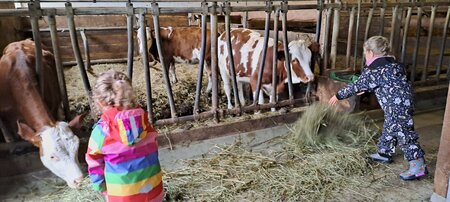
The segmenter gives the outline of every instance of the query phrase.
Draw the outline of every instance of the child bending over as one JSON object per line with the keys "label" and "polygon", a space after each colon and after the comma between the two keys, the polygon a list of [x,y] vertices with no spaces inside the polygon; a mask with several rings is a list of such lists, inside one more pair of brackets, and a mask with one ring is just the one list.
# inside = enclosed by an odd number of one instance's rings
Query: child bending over
{"label": "child bending over", "polygon": [[156,141],[157,132],[153,129],[148,120],[147,113],[141,108],[136,106],[133,97],[133,90],[130,82],[125,74],[111,70],[100,75],[97,80],[93,92],[93,100],[97,108],[102,114],[100,119],[93,127],[86,155],[86,160],[88,164],[88,170],[94,189],[105,194],[109,202],[132,202],[163,201],[163,194],[162,174],[158,157],[158,145]]}
{"label": "child bending over", "polygon": [[396,62],[394,57],[388,56],[389,49],[390,49],[388,40],[384,37],[380,36],[375,36],[368,39],[364,44],[364,53],[366,61],[366,67],[362,71],[360,78],[354,84],[350,84],[338,91],[336,95],[329,100],[329,105],[335,105],[337,101],[348,98],[356,94],[361,94],[365,92],[374,92],[383,111],[385,120],[382,133],[378,140],[378,152],[369,156],[371,160],[387,163],[392,163],[392,156],[395,152],[396,145],[399,144],[401,150],[403,151],[405,159],[409,161],[409,169],[399,175],[402,180],[413,180],[424,176],[428,173],[427,168],[424,162],[424,152],[421,148],[418,142],[419,135],[414,131],[413,117],[413,96],[411,84],[407,80],[406,72],[403,65]]}

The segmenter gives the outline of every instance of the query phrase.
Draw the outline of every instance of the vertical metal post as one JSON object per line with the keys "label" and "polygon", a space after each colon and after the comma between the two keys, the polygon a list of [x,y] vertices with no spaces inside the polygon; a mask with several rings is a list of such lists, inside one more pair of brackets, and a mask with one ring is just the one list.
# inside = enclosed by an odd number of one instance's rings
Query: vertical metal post
{"label": "vertical metal post", "polygon": [[418,9],[417,14],[418,15],[416,29],[416,43],[414,48],[413,57],[413,62],[411,71],[410,80],[413,84],[414,83],[416,74],[417,59],[419,50],[420,42],[420,32],[421,26],[422,12],[422,8],[418,6],[417,11]]}
{"label": "vertical metal post", "polygon": [[[152,100],[151,83],[150,72],[148,60],[148,51],[143,51],[141,54],[142,59],[144,68],[144,76],[146,85],[147,105],[147,111],[149,114],[149,120],[151,124],[155,123],[152,105]],[[139,13],[139,18],[138,16],[140,30],[139,28],[140,33],[138,33],[143,39],[147,39],[146,32],[145,10],[141,10]],[[140,43],[143,50],[148,50],[147,43],[146,41],[142,40]]]}
{"label": "vertical metal post", "polygon": [[349,23],[348,35],[347,40],[346,57],[346,68],[350,67],[351,48],[352,43],[353,31],[354,27],[355,15],[356,8],[354,7],[352,7],[350,12]]}
{"label": "vertical metal post", "polygon": [[412,8],[410,7],[408,7],[407,11],[407,15],[406,17],[404,26],[403,31],[402,47],[401,56],[400,62],[405,63],[405,59],[407,47],[407,43],[408,33],[409,26],[412,13]]}
{"label": "vertical metal post", "polygon": [[[358,0],[357,18],[355,34],[355,38],[354,53],[354,61],[352,70],[355,71],[356,69],[357,57],[358,47],[359,29],[359,25],[361,10],[361,0]],[[364,54],[362,57],[362,63],[364,63]]]}
{"label": "vertical metal post", "polygon": [[333,28],[331,46],[330,56],[331,62],[331,69],[335,69],[336,67],[337,52],[337,48],[338,42],[337,42],[339,34],[340,15],[340,8],[336,8],[334,9],[333,22]]}
{"label": "vertical metal post", "polygon": [[[383,36],[384,34],[384,22],[385,18],[384,20],[385,16],[385,5],[383,5],[380,9],[380,36]],[[384,0],[383,2],[385,2]]]}
{"label": "vertical metal post", "polygon": [[272,89],[273,89],[271,97],[270,103],[275,104],[277,101],[277,77],[278,79],[277,70],[277,65],[278,41],[279,35],[278,37],[279,32],[278,34],[279,13],[279,11],[277,8],[274,12],[274,44],[273,51],[272,73]]}
{"label": "vertical metal post", "polygon": [[394,44],[395,36],[395,31],[397,23],[398,7],[399,6],[395,6],[393,9],[392,18],[391,29],[390,38],[390,42],[391,52],[393,53],[397,52],[396,51]]}
{"label": "vertical metal post", "polygon": [[270,23],[270,18],[272,6],[272,2],[268,1],[266,1],[266,12],[265,25],[264,40],[262,56],[260,65],[259,67],[258,76],[256,88],[254,94],[254,100],[253,102],[256,106],[258,102],[257,103],[260,93],[262,76],[264,71],[266,55],[267,55],[267,50],[269,37]]}
{"label": "vertical metal post", "polygon": [[202,85],[203,73],[204,67],[206,46],[207,32],[207,21],[206,23],[208,12],[208,6],[207,2],[203,2],[201,3],[202,7],[201,30],[201,48],[199,64],[199,68],[197,76],[196,92],[195,96],[194,109],[194,115],[198,115],[199,113],[199,104]]}
{"label": "vertical metal post", "polygon": [[53,13],[49,13],[47,17],[49,25],[51,37],[53,53],[55,61],[55,64],[57,72],[58,81],[60,93],[62,97],[62,102],[66,120],[69,119],[70,113],[70,108],[68,100],[67,92],[64,75],[64,72],[62,64],[60,51],[57,33],[56,23],[55,16]]}
{"label": "vertical metal post", "polygon": [[227,1],[225,2],[224,3],[225,23],[227,46],[227,48],[229,57],[230,69],[232,84],[234,97],[235,107],[239,108],[240,110],[241,106],[240,101],[238,95],[237,83],[236,78],[236,73],[234,59],[232,48],[231,37],[231,32],[230,17],[231,9],[230,7],[231,3]]}
{"label": "vertical metal post", "polygon": [[287,2],[286,0],[281,2],[282,22],[283,43],[284,48],[285,60],[285,67],[287,71],[288,80],[288,84],[289,100],[293,100],[294,98],[292,80],[291,64],[291,60],[289,52],[288,42],[287,27],[287,20],[288,4],[288,0]]}
{"label": "vertical metal post", "polygon": [[[364,41],[367,41],[369,34],[372,21],[373,16],[374,8],[370,8],[367,20],[365,31],[364,37]],[[364,61],[361,65],[361,69],[363,68],[365,64],[364,65]],[[362,56],[364,56],[364,50],[362,50]]]}
{"label": "vertical metal post", "polygon": [[75,58],[80,71],[81,77],[82,78],[85,90],[89,98],[90,98],[90,93],[91,89],[90,85],[86,71],[83,61],[81,57],[81,52],[78,43],[77,35],[75,27],[74,19],[74,15],[72,6],[70,2],[65,3],[68,26],[70,34],[71,42],[74,53]]}
{"label": "vertical metal post", "polygon": [[160,63],[163,68],[163,75],[165,83],[166,90],[168,94],[169,105],[171,112],[171,117],[174,118],[176,117],[176,113],[175,108],[173,96],[171,85],[171,83],[168,76],[168,66],[166,65],[171,65],[166,63],[164,56],[162,52],[162,44],[160,31],[159,18],[159,7],[157,3],[153,2],[152,4],[154,28],[155,28],[155,35],[158,54],[160,59]]}
{"label": "vertical metal post", "polygon": [[[322,0],[318,0],[318,13],[316,23],[316,28],[315,39],[316,43],[320,43],[321,28],[322,18]],[[319,51],[319,55],[318,55],[315,53],[313,53],[311,63],[312,70],[314,73],[315,66],[315,62],[317,57],[319,60],[319,74],[322,75],[324,71],[323,68],[322,64],[321,66],[320,49]]]}
{"label": "vertical metal post", "polygon": [[212,85],[212,106],[211,110],[214,115],[213,116],[215,121],[219,121],[218,113],[217,108],[218,110],[218,56],[217,58],[218,47],[217,24],[218,26],[217,19],[218,21],[217,12],[217,2],[212,2],[211,7],[210,17],[211,35],[211,63]]}
{"label": "vertical metal post", "polygon": [[90,57],[90,52],[88,40],[85,34],[85,29],[81,29],[80,32],[80,34],[82,38],[85,55],[85,66],[88,71],[91,70]]}
{"label": "vertical metal post", "polygon": [[328,49],[329,45],[329,34],[330,28],[331,10],[332,10],[331,8],[327,8],[325,24],[324,44],[324,54],[323,58],[324,62],[323,61],[324,70],[326,70],[328,69],[329,59],[329,53]]}
{"label": "vertical metal post", "polygon": [[450,17],[450,7],[449,5],[447,12],[445,23],[443,29],[443,34],[441,46],[438,63],[437,67],[436,76],[437,81],[439,81],[440,77],[441,69],[443,61],[444,51],[445,53],[447,35],[448,28]]}
{"label": "vertical metal post", "polygon": [[127,37],[128,45],[127,60],[128,76],[130,80],[131,81],[132,81],[133,67],[134,42],[133,39],[133,31],[134,13],[133,4],[129,2],[127,4]]}
{"label": "vertical metal post", "polygon": [[425,81],[427,77],[427,73],[429,62],[430,51],[431,47],[431,43],[433,31],[435,18],[437,6],[432,6],[432,11],[430,20],[428,28],[428,36],[427,40],[425,57],[423,73],[422,74],[421,81]]}
{"label": "vertical metal post", "polygon": [[37,78],[40,88],[40,92],[43,97],[44,95],[44,91],[45,87],[44,86],[45,75],[43,74],[42,63],[42,52],[41,41],[39,25],[38,20],[41,15],[40,4],[39,0],[34,2],[30,2],[29,1],[28,6],[30,13],[30,20],[32,28],[33,36],[35,44],[35,67]]}

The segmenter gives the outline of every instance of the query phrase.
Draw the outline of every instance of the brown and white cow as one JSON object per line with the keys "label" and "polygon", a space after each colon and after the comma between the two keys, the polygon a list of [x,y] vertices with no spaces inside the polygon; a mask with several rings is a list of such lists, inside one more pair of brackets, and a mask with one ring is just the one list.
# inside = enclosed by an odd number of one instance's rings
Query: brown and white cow
{"label": "brown and white cow", "polygon": [[40,158],[44,166],[50,170],[55,174],[66,181],[69,186],[73,188],[78,187],[83,179],[83,175],[79,165],[77,153],[78,153],[79,141],[78,137],[74,135],[70,127],[79,123],[81,117],[77,117],[69,123],[55,121],[54,117],[56,118],[61,105],[61,97],[57,82],[56,70],[52,53],[43,49],[42,65],[44,78],[44,91],[43,96],[39,94],[39,86],[36,78],[35,67],[35,43],[31,40],[27,39],[22,41],[10,43],[4,50],[0,62],[0,118],[4,123],[7,130],[18,134],[23,138],[39,148],[40,154]]}
{"label": "brown and white cow", "polygon": [[[258,32],[248,29],[239,28],[231,31],[232,51],[234,58],[235,71],[238,84],[239,99],[243,107],[245,104],[242,87],[242,83],[250,83],[253,94],[255,96],[259,67],[261,62],[263,51],[264,37]],[[310,62],[312,54],[310,49],[306,46],[304,41],[299,40],[289,42],[290,63],[293,83],[306,83],[314,80],[314,75],[310,68]],[[231,109],[232,107],[230,95],[230,67],[229,56],[226,41],[226,35],[224,32],[219,38],[218,44],[219,50],[218,62],[221,76],[224,83],[224,88],[228,101],[228,108]],[[262,78],[262,91],[269,95],[271,100],[276,98],[272,98],[272,72],[274,40],[269,38],[266,57],[264,62],[265,66]],[[285,61],[283,45],[281,42],[277,42],[277,48],[278,52],[277,57],[277,80],[276,89],[278,93],[283,92],[285,87],[284,84],[287,83],[287,70],[285,66]],[[263,92],[259,93],[258,104],[264,103]]]}
{"label": "brown and white cow", "polygon": [[[194,61],[200,60],[201,50],[201,28],[197,27],[179,27],[175,28],[169,27],[161,27],[160,30],[164,60],[165,64],[168,65],[171,72],[173,83],[177,82],[175,70],[175,62],[188,62],[190,63]],[[146,27],[147,44],[150,56],[149,62],[153,62],[153,60],[160,62],[156,44],[155,32]],[[208,81],[207,92],[210,92],[212,88],[211,79],[211,48],[210,31],[208,28],[207,33],[205,56],[205,67],[208,77]],[[138,39],[140,42],[143,37],[139,34],[138,35]],[[142,54],[142,47],[138,48]],[[140,33],[139,29],[138,33]]]}

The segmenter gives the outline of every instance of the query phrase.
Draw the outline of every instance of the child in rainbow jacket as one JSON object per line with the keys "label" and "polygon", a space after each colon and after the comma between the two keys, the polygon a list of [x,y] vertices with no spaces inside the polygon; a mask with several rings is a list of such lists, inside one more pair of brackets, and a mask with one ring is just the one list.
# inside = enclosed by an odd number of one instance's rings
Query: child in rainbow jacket
{"label": "child in rainbow jacket", "polygon": [[96,81],[93,91],[93,100],[97,108],[102,114],[100,119],[93,127],[86,155],[89,174],[94,190],[104,193],[109,202],[133,202],[162,201],[164,196],[161,170],[158,157],[158,145],[156,139],[157,133],[149,123],[147,113],[141,108],[136,106],[133,97],[133,91],[131,83],[125,74],[111,70],[100,75]]}

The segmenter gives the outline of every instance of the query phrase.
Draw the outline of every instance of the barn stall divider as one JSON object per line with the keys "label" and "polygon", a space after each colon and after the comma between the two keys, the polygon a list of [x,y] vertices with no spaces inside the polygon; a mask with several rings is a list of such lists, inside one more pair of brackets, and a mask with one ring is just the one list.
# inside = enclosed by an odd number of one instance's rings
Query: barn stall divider
{"label": "barn stall divider", "polygon": [[[316,28],[314,41],[320,43],[322,47],[320,55],[314,54],[311,61],[314,69],[315,58],[319,58],[318,72],[327,78],[327,72],[342,69],[352,72],[358,71],[364,64],[361,54],[362,41],[373,35],[387,35],[391,42],[393,54],[408,66],[408,73],[416,86],[425,86],[441,90],[436,95],[440,94],[442,90],[439,86],[447,82],[450,76],[448,61],[450,54],[446,52],[450,11],[450,3],[446,1],[410,2],[401,2],[391,3],[386,1],[365,3],[360,1],[354,2],[339,1],[332,3],[322,1],[282,0],[271,0],[263,1],[249,0],[245,2],[255,2],[255,5],[243,6],[238,1],[182,0],[157,0],[153,1],[135,0],[131,1],[119,0],[98,0],[94,1],[82,0],[71,1],[55,0],[28,1],[24,0],[4,0],[0,2],[27,3],[29,8],[9,9],[0,9],[0,16],[14,16],[29,17],[37,49],[40,50],[41,38],[37,20],[47,16],[58,74],[58,80],[62,95],[65,113],[68,118],[69,110],[62,62],[58,44],[57,31],[54,21],[54,16],[66,16],[74,55],[86,93],[89,97],[91,89],[86,71],[90,68],[89,45],[86,35],[89,31],[103,28],[75,28],[74,16],[109,15],[122,15],[126,17],[127,27],[127,72],[130,78],[144,76],[146,85],[147,107],[151,122],[158,126],[190,121],[211,120],[218,122],[225,117],[262,110],[285,107],[301,107],[319,99],[315,96],[310,96],[311,84],[306,85],[307,90],[304,96],[296,98],[291,77],[292,72],[287,59],[288,89],[288,99],[278,101],[274,98],[267,104],[258,104],[257,100],[261,87],[262,76],[264,68],[272,68],[273,72],[272,88],[276,89],[276,51],[267,53],[267,48],[271,21],[273,21],[274,37],[278,42],[279,17],[281,17],[281,32],[285,58],[290,57],[288,47],[288,17],[289,11],[312,9],[317,9]],[[160,27],[159,19],[161,15],[187,14],[190,13],[201,13],[201,48],[193,111],[191,115],[178,116],[174,101],[171,83],[168,74],[169,64],[164,64],[160,29],[155,29],[156,44],[161,62],[165,88],[167,92],[170,118],[155,119],[152,100],[152,91],[148,51],[141,53],[141,57],[145,72],[144,75],[133,75],[134,38],[133,32],[136,28],[148,26],[145,16],[152,16],[154,29]],[[234,12],[265,12],[265,23],[262,62],[268,54],[273,54],[274,66],[265,67],[263,62],[259,67],[256,93],[252,104],[248,106],[241,106],[237,94],[236,72],[231,68],[233,90],[235,107],[231,109],[224,109],[219,106],[218,53],[218,16],[225,16],[225,31],[228,50],[231,56],[231,24],[230,15]],[[205,58],[208,16],[210,20],[211,39],[212,89],[210,110],[203,111],[199,109]],[[273,126],[273,119],[290,123],[297,118],[300,112],[269,117],[267,123],[252,121],[240,124],[247,129]],[[164,6],[163,3],[180,2],[198,3],[198,7],[184,7]],[[39,82],[43,81],[40,65],[41,52],[36,50],[36,69]],[[124,7],[95,7],[95,3],[125,3]],[[45,3],[65,3],[65,8],[47,8],[40,6]],[[421,49],[424,28],[428,29],[425,54]],[[434,26],[437,16],[441,19],[445,15],[445,22],[439,25],[440,37],[435,32],[438,26]],[[77,31],[81,34],[85,55],[83,60],[78,42]],[[90,7],[75,7],[71,4],[88,2],[94,5]],[[236,125],[231,126],[222,126],[221,131],[231,131]],[[147,39],[146,29],[140,29],[138,34]],[[429,67],[432,59],[438,61],[434,69]],[[139,45],[148,50],[147,43],[141,40]],[[149,3],[145,6],[135,7],[133,3]],[[199,139],[208,138],[209,134],[193,137]],[[428,21],[423,20],[423,15],[431,17]],[[138,19],[137,27],[134,26],[135,15]],[[273,90],[272,97],[276,97],[277,92]],[[411,23],[412,19],[416,23],[414,28]],[[206,134],[212,130],[203,129]],[[428,22],[426,28],[422,21]],[[415,35],[411,35],[411,30],[415,31]]]}

